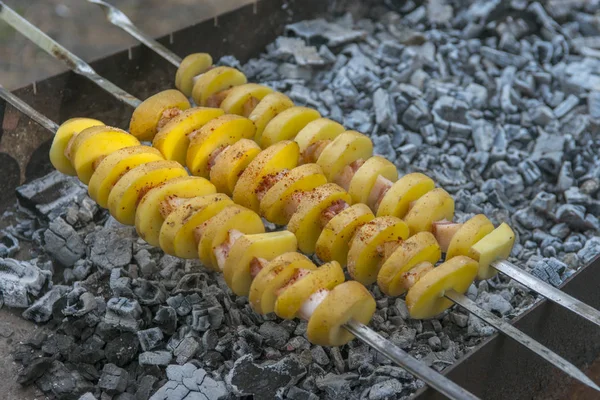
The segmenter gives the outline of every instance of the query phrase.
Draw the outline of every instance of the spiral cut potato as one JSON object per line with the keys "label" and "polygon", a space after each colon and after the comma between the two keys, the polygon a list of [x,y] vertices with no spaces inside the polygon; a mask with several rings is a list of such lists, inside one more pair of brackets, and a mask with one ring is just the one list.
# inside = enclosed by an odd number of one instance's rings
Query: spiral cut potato
{"label": "spiral cut potato", "polygon": [[[452,223],[455,202],[445,190],[436,187],[431,179],[420,173],[409,174],[399,179],[396,167],[386,159],[372,155],[372,144],[369,138],[355,131],[345,131],[338,123],[318,116],[315,111],[302,107],[293,107],[284,95],[261,89],[260,85],[244,84],[228,90],[224,102],[232,92],[236,94],[228,109],[254,118],[262,124],[270,118],[261,134],[261,142],[274,143],[262,151],[249,139],[257,137],[257,127],[250,118],[228,114],[218,116],[207,122],[214,109],[202,107],[188,109],[165,123],[156,136],[164,142],[182,140],[181,132],[188,131],[187,167],[193,174],[207,178],[222,192],[232,194],[234,202],[259,213],[270,222],[283,225],[296,236],[300,250],[308,255],[314,253],[325,262],[335,261],[347,267],[351,277],[366,285],[377,282],[385,294],[399,295],[407,291],[433,268],[456,234],[460,237],[469,231],[459,229],[463,225]],[[472,248],[479,240],[471,240],[465,255],[480,261],[481,276],[488,275],[490,261],[508,254],[479,257]],[[167,252],[184,257],[191,253],[189,245],[179,253],[167,242],[161,245]],[[215,265],[206,246],[199,257],[208,266]],[[184,113],[201,122],[190,128]],[[169,152],[161,152],[165,158],[173,159]],[[245,109],[238,99],[246,99]],[[257,101],[248,104],[249,95]],[[484,250],[488,252],[493,249],[488,245]],[[451,268],[442,263],[441,268]]]}
{"label": "spiral cut potato", "polygon": [[[237,295],[251,296],[251,305],[257,312],[266,313],[273,311],[282,318],[303,318],[311,322],[318,315],[307,332],[312,342],[322,345],[343,345],[354,338],[342,326],[352,319],[367,323],[375,311],[375,301],[365,287],[355,282],[346,282],[341,265],[333,261],[319,268],[305,256],[296,252],[298,243],[295,235],[288,231],[266,232],[262,220],[256,212],[234,203],[227,195],[216,193],[216,189],[206,178],[190,176],[179,163],[163,159],[154,148],[143,146],[132,135],[116,129],[100,125],[100,130],[92,119],[80,125],[83,130],[79,133],[69,121],[65,129],[70,129],[72,138],[65,148],[62,135],[50,151],[57,152],[64,148],[68,150],[68,158],[58,157],[56,163],[65,166],[65,160],[79,160],[71,165],[77,175],[87,178],[95,184],[95,197],[106,196],[104,192],[109,188],[107,204],[112,215],[124,224],[134,225],[142,237],[159,244],[168,253],[187,258],[199,257],[207,268],[223,272],[227,283]],[[330,295],[335,299],[342,295],[345,302],[327,301]]]}

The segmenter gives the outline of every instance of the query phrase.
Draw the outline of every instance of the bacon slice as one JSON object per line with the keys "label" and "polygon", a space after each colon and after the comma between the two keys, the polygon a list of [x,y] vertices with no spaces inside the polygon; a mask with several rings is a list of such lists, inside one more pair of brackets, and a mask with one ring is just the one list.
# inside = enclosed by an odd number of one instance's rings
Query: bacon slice
{"label": "bacon slice", "polygon": [[311,295],[302,305],[298,313],[298,316],[303,319],[308,321],[320,303],[326,298],[330,291],[326,289],[321,289]]}
{"label": "bacon slice", "polygon": [[280,180],[288,174],[289,170],[285,169],[278,172],[271,174],[265,175],[261,180],[255,191],[257,197],[259,201],[261,200],[268,191],[270,189]]}
{"label": "bacon slice", "polygon": [[181,109],[177,108],[171,108],[164,110],[157,124],[157,131],[159,131],[173,118],[179,115],[182,111]]}
{"label": "bacon slice", "polygon": [[382,258],[382,262],[386,260],[398,247],[403,241],[402,239],[398,239],[398,240],[391,241],[387,241],[377,247],[377,251],[378,255]]}
{"label": "bacon slice", "polygon": [[216,93],[207,98],[206,103],[206,107],[217,108],[219,108],[223,100],[227,97],[231,90],[231,88]]}
{"label": "bacon slice", "polygon": [[384,177],[379,175],[376,180],[371,191],[367,200],[367,205],[375,212],[376,212],[383,198],[387,192],[393,184],[393,182]]}
{"label": "bacon slice", "polygon": [[334,203],[321,212],[320,221],[321,227],[325,227],[330,220],[345,209],[349,207],[349,204],[343,200],[336,200]]}
{"label": "bacon slice", "polygon": [[256,258],[256,257],[251,260],[250,265],[250,273],[253,280],[268,263],[269,261],[263,258]]}
{"label": "bacon slice", "polygon": [[349,190],[350,184],[351,181],[356,172],[365,162],[363,159],[359,159],[350,164],[345,166],[338,177],[336,177],[335,182],[342,187],[347,191]]}
{"label": "bacon slice", "polygon": [[[233,229],[228,231],[228,235],[226,240],[222,243],[214,248],[214,253],[220,270],[223,270],[224,266],[230,250],[233,245],[238,239],[244,235],[241,231]],[[199,243],[199,239],[201,238],[202,232],[198,232],[198,227],[195,233],[196,239]]]}
{"label": "bacon slice", "polygon": [[403,274],[402,275],[402,279],[403,285],[406,290],[410,289],[419,279],[434,268],[432,264],[428,262],[422,262]]}
{"label": "bacon slice", "polygon": [[311,273],[311,270],[305,269],[297,269],[294,274],[286,284],[279,288],[276,292],[276,296],[278,296],[282,293],[290,286],[299,280]]}
{"label": "bacon slice", "polygon": [[229,147],[230,146],[221,146],[216,149],[209,155],[208,162],[208,172],[210,172],[210,171],[215,164],[218,157],[223,151]]}
{"label": "bacon slice", "polygon": [[261,101],[257,98],[252,96],[252,97],[245,102],[244,102],[243,106],[242,115],[247,118],[252,112],[258,104]]}
{"label": "bacon slice", "polygon": [[159,211],[162,217],[165,219],[176,209],[183,204],[189,199],[179,197],[175,195],[167,195],[164,200],[160,202],[159,207]]}
{"label": "bacon slice", "polygon": [[315,163],[324,149],[331,143],[331,140],[320,140],[310,145],[302,152],[301,157],[301,164]]}
{"label": "bacon slice", "polygon": [[463,224],[457,223],[451,221],[443,220],[434,222],[432,226],[432,232],[441,248],[442,252],[446,253],[453,237]]}

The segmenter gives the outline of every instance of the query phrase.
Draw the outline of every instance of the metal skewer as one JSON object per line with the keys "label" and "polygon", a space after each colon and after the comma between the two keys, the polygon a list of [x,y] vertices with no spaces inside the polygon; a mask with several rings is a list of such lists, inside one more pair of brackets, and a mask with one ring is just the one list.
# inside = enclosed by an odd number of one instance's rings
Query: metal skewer
{"label": "metal skewer", "polygon": [[[480,308],[474,303],[470,303],[466,307],[464,299],[469,300],[465,297],[463,295],[458,301],[452,300],[456,303],[461,305],[481,319],[484,314],[488,323],[538,354],[558,368],[564,371],[565,373],[578,379],[583,383],[599,391],[600,388],[573,365],[538,342],[513,327],[508,323],[496,317],[492,314],[486,315],[486,311]],[[387,357],[399,365],[407,369],[409,368],[404,364],[406,357],[411,357],[398,348],[393,349],[394,345],[367,327],[355,321],[352,321],[347,327],[350,332],[357,332],[357,338],[379,350]],[[432,382],[430,373],[428,376],[418,375],[415,371],[415,375],[431,386],[437,389],[439,384],[435,379]],[[28,25],[25,35],[30,36],[26,33],[39,31],[38,29],[25,20],[21,18],[21,23]],[[50,38],[46,36],[49,43],[59,45]],[[513,329],[504,328],[506,325]],[[96,3],[96,0],[87,0]],[[104,89],[108,90],[104,86],[100,85]],[[457,386],[455,386],[461,390],[465,390]],[[464,304],[459,304],[460,300]],[[41,36],[37,33],[36,37]],[[38,42],[32,39],[36,44]],[[425,365],[423,367],[429,370]]]}
{"label": "metal skewer", "polygon": [[[355,320],[352,320],[345,325],[345,328],[366,344],[373,347],[393,362],[449,398],[455,400],[478,400],[479,398],[475,396],[443,375],[423,364],[367,326]],[[0,85],[0,98],[2,98],[43,127],[47,129],[54,134],[58,128],[57,124],[42,114],[38,112],[29,105]]]}
{"label": "metal skewer", "polygon": [[[525,272],[517,266],[504,260],[492,264],[496,269],[511,278],[517,281],[546,298],[572,311],[599,326],[600,326],[600,311],[565,293],[534,276]],[[109,22],[131,34],[135,37],[142,43],[156,52],[177,67],[181,64],[181,59],[178,55],[167,49],[154,39],[141,32],[124,13],[115,7],[101,0],[87,0],[88,2],[99,5],[104,11]],[[131,33],[132,29],[136,34]]]}

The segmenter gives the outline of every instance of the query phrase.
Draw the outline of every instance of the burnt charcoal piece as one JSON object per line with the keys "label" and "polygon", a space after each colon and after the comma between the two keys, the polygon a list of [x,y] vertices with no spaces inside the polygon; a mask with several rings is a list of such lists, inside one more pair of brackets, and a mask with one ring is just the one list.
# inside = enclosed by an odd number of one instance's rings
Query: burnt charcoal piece
{"label": "burnt charcoal piece", "polygon": [[105,391],[108,395],[115,395],[124,392],[127,387],[129,376],[128,372],[121,368],[109,363],[104,366],[102,373],[98,382],[98,387]]}
{"label": "burnt charcoal piece", "polygon": [[20,248],[18,239],[14,236],[9,233],[5,232],[0,232],[0,258],[5,258],[12,257]]}
{"label": "burnt charcoal piece", "polygon": [[109,270],[119,267],[125,267],[131,262],[134,230],[129,227],[118,228],[107,226],[91,234],[86,238],[86,242],[90,247],[90,259],[100,270]]}
{"label": "burnt charcoal piece", "polygon": [[44,246],[45,251],[54,259],[64,266],[69,267],[73,266],[85,253],[85,248],[84,243],[73,227],[68,224],[61,218],[57,218],[50,223],[49,229],[45,231],[44,236],[45,243]]}
{"label": "burnt charcoal piece", "polygon": [[148,352],[140,353],[138,359],[140,365],[153,366],[165,366],[169,365],[173,357],[172,353],[168,351],[150,351]]}
{"label": "burnt charcoal piece", "polygon": [[47,322],[51,319],[54,305],[57,301],[68,293],[71,289],[69,286],[55,285],[52,289],[39,299],[30,307],[23,312],[22,316],[27,319],[32,320],[37,323]]}
{"label": "burnt charcoal piece", "polygon": [[6,258],[8,259],[0,259],[0,292],[2,295],[4,304],[10,307],[21,308],[25,308],[31,305],[31,298],[37,297],[41,292],[44,286],[51,276],[49,271],[42,270],[35,265],[29,262]]}
{"label": "burnt charcoal piece", "polygon": [[125,366],[134,360],[139,348],[139,340],[136,334],[125,332],[120,334],[115,338],[107,342],[104,351],[107,361],[121,367]]}
{"label": "burnt charcoal piece", "polygon": [[157,327],[149,329],[136,332],[142,349],[144,351],[154,350],[156,348],[160,346],[164,337],[162,331]]}
{"label": "burnt charcoal piece", "polygon": [[42,376],[51,366],[53,362],[53,359],[49,357],[41,357],[35,359],[22,370],[18,375],[17,382],[25,386],[29,385]]}
{"label": "burnt charcoal piece", "polygon": [[78,400],[81,395],[88,392],[94,391],[93,384],[84,379],[80,373],[76,370],[71,370],[65,366],[61,361],[54,361],[49,369],[36,382],[39,388],[45,392],[49,392],[58,399],[65,400]]}

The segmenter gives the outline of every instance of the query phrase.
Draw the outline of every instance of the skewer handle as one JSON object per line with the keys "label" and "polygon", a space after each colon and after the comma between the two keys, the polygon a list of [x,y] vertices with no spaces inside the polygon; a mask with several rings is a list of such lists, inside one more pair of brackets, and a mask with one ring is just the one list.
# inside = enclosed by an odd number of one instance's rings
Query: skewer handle
{"label": "skewer handle", "polygon": [[87,63],[72,53],[40,30],[13,10],[7,6],[4,2],[0,1],[0,18],[6,22],[53,57],[61,61],[74,72],[91,80],[96,84],[119,100],[135,108],[141,104],[141,101],[109,81],[103,78]]}
{"label": "skewer handle", "polygon": [[377,350],[393,362],[425,382],[425,383],[451,399],[455,399],[474,400],[478,398],[443,375],[428,367],[408,354],[376,332],[371,329],[367,326],[355,320],[352,320],[343,326],[359,339],[370,346]]}
{"label": "skewer handle", "polygon": [[600,326],[600,312],[592,307],[573,297],[530,274],[511,263],[504,260],[492,263],[492,266],[501,272],[551,301],[574,312],[575,313],[597,325]]}
{"label": "skewer handle", "polygon": [[43,127],[47,129],[54,134],[58,130],[59,126],[54,122],[45,116],[34,109],[29,105],[9,91],[0,84],[0,97]]}
{"label": "skewer handle", "polygon": [[88,2],[98,5],[103,9],[109,22],[125,31],[142,43],[157,53],[166,60],[178,68],[183,60],[180,57],[134,25],[132,21],[119,9],[101,0],[88,0]]}

